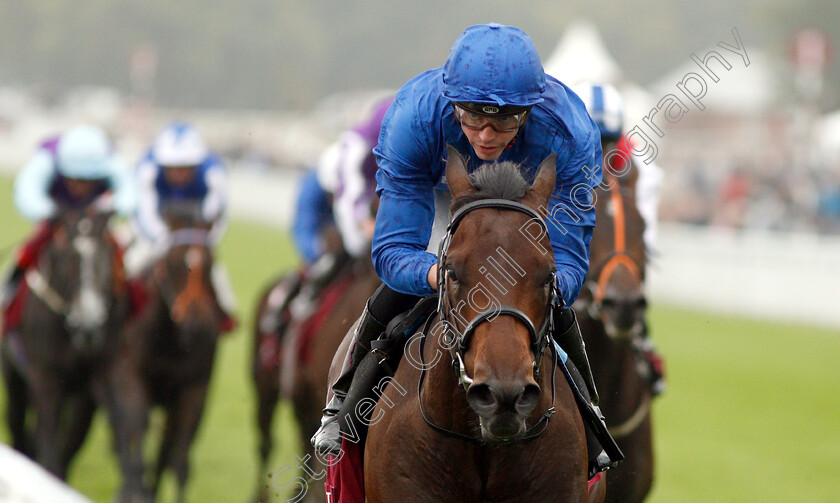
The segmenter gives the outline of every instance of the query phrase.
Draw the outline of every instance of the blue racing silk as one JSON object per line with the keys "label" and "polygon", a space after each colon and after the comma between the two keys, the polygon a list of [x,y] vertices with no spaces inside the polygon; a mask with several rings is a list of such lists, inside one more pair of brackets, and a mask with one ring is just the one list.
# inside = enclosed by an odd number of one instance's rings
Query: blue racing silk
{"label": "blue racing silk", "polygon": [[[425,251],[429,243],[435,211],[433,189],[445,187],[446,144],[452,144],[467,160],[467,169],[472,172],[485,162],[478,159],[455,118],[451,103],[443,97],[442,67],[421,73],[402,87],[384,119],[378,143],[374,150],[379,168],[376,177],[380,201],[372,246],[372,259],[379,277],[391,288],[402,293],[424,296],[433,292],[427,281],[427,273],[438,257]],[[525,179],[532,183],[540,162],[552,153],[557,153],[557,182],[547,210],[547,225],[557,267],[558,287],[567,305],[571,305],[580,293],[589,265],[589,244],[595,224],[593,189],[600,183],[602,153],[598,128],[589,116],[582,101],[565,85],[547,74],[544,101],[534,106],[517,136],[497,161],[514,161],[523,166]]]}
{"label": "blue racing silk", "polygon": [[300,182],[292,227],[292,235],[296,248],[307,263],[314,263],[324,251],[321,236],[321,232],[325,225],[333,223],[332,203],[329,193],[322,188],[318,181],[317,173],[314,169],[304,175]]}
{"label": "blue racing silk", "polygon": [[140,199],[136,219],[138,227],[145,238],[158,244],[168,236],[168,229],[163,220],[161,212],[167,203],[176,202],[194,202],[201,206],[202,217],[209,222],[213,222],[212,232],[214,241],[220,239],[223,231],[228,199],[227,172],[221,159],[214,154],[210,154],[197,166],[194,178],[187,185],[177,186],[168,183],[164,174],[165,168],[155,162],[151,148],[137,164],[135,173]]}

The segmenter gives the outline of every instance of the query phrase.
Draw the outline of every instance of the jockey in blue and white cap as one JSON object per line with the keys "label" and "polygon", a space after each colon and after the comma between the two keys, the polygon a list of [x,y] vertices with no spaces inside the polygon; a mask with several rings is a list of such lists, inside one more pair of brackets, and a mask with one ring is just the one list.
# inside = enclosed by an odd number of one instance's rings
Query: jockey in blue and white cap
{"label": "jockey in blue and white cap", "polygon": [[[170,232],[163,213],[168,203],[193,203],[198,207],[203,221],[213,223],[208,237],[209,245],[214,246],[221,240],[227,223],[226,215],[228,196],[228,176],[221,159],[209,149],[198,129],[186,122],[176,121],[163,128],[137,165],[135,172],[139,194],[139,203],[135,223],[141,237],[129,251],[126,265],[130,273],[138,273],[170,245]],[[225,323],[231,329],[234,323],[231,316],[234,306],[233,292],[225,270],[220,263],[214,263],[212,278],[220,306],[229,316]]]}
{"label": "jockey in blue and white cap", "polygon": [[166,204],[172,202],[194,202],[200,206],[204,221],[215,222],[211,233],[214,243],[220,240],[226,224],[225,216],[228,196],[227,191],[227,173],[219,157],[210,152],[199,131],[192,125],[182,122],[175,122],[162,130],[136,167],[136,174],[140,195],[137,224],[144,238],[162,247],[170,234],[161,211]]}
{"label": "jockey in blue and white cap", "polygon": [[[573,89],[580,96],[601,133],[602,147],[605,156],[604,163],[610,162],[615,173],[625,172],[624,167],[614,165],[629,159],[638,173],[635,189],[637,207],[645,223],[643,238],[648,255],[655,256],[657,234],[659,191],[664,174],[661,168],[653,162],[645,162],[637,155],[624,134],[624,105],[620,92],[613,86],[606,83],[594,83],[588,82],[575,85]],[[645,322],[639,345],[649,364],[651,376],[651,389],[656,396],[665,390],[663,361],[648,337],[648,328]],[[612,157],[609,152],[617,151],[620,155]]]}
{"label": "jockey in blue and white cap", "polygon": [[[447,144],[453,145],[466,160],[470,172],[485,162],[514,161],[524,166],[526,179],[533,180],[540,161],[556,152],[557,183],[550,204],[573,208],[571,215],[555,211],[557,222],[566,232],[548,225],[557,269],[558,286],[567,307],[578,297],[589,266],[588,244],[595,224],[592,190],[600,183],[601,148],[598,131],[579,97],[560,81],[545,74],[538,53],[530,37],[518,28],[493,23],[468,27],[455,42],[444,66],[421,73],[401,88],[384,119],[376,148],[378,193],[380,200],[372,246],[372,260],[384,284],[369,300],[357,328],[348,344],[347,354],[336,354],[332,365],[342,365],[342,376],[334,383],[319,431],[312,439],[318,452],[340,453],[337,422],[333,421],[359,360],[368,352],[370,341],[380,336],[390,319],[413,306],[419,297],[434,294],[437,282],[437,258],[434,252],[448,221],[448,190],[444,182]],[[595,398],[596,394],[573,312],[564,308],[555,336],[581,372],[588,375],[587,386]],[[595,463],[601,470],[610,463],[603,454]],[[585,188],[576,192],[574,204],[570,192],[573,187]]]}
{"label": "jockey in blue and white cap", "polygon": [[51,238],[53,230],[52,220],[68,210],[78,210],[88,208],[100,211],[113,211],[123,216],[130,216],[135,210],[137,199],[130,173],[125,163],[114,153],[112,145],[105,132],[95,126],[81,125],[71,128],[63,134],[44,140],[16,178],[14,188],[14,202],[19,213],[29,220],[39,223],[34,233],[20,249],[3,291],[1,304],[5,310],[16,298],[23,275],[27,269],[36,265],[41,251]]}

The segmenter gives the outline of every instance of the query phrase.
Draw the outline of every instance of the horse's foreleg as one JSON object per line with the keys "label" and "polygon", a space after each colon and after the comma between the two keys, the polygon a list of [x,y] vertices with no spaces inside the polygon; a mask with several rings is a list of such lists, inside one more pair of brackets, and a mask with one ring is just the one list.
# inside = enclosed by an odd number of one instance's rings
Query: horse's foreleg
{"label": "horse's foreleg", "polygon": [[259,462],[257,486],[257,495],[254,501],[265,501],[267,493],[268,479],[267,467],[271,452],[273,448],[272,423],[279,398],[279,373],[276,368],[269,369],[261,368],[254,375],[258,400],[257,423],[260,436],[259,445]]}
{"label": "horse's foreleg", "polygon": [[119,461],[122,474],[122,487],[117,501],[121,503],[151,501],[152,497],[144,482],[145,467],[143,457],[143,443],[146,431],[149,403],[142,380],[129,360],[121,358],[108,369],[104,379],[97,379],[93,388],[98,402],[107,409],[113,435],[113,442]]}
{"label": "horse's foreleg", "polygon": [[3,351],[2,360],[2,374],[6,389],[6,395],[7,403],[6,407],[7,423],[12,439],[12,448],[31,458],[35,456],[31,432],[26,429],[26,416],[29,405],[28,390],[25,379],[17,370]]}
{"label": "horse's foreleg", "polygon": [[179,485],[178,502],[183,503],[185,497],[186,485],[189,474],[189,452],[201,419],[206,398],[208,382],[207,381],[187,387],[182,391],[175,406],[170,413],[168,420],[174,421],[172,443],[169,458],[169,465],[174,472]]}
{"label": "horse's foreleg", "polygon": [[73,397],[67,405],[66,410],[66,417],[64,421],[64,428],[61,436],[63,439],[63,444],[61,448],[62,454],[62,465],[68,468],[72,460],[83,444],[90,428],[96,407],[93,397],[88,392],[82,392],[77,396]]}
{"label": "horse's foreleg", "polygon": [[66,478],[66,467],[62,467],[62,458],[61,451],[58,447],[58,434],[59,424],[62,407],[61,397],[62,389],[60,380],[47,372],[36,369],[30,369],[28,379],[30,384],[37,417],[35,432],[35,460],[46,469],[63,480]]}

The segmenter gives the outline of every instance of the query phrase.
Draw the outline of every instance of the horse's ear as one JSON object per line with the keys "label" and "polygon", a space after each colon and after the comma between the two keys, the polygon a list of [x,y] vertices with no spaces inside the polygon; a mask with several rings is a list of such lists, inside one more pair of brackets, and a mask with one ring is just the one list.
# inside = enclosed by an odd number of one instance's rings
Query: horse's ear
{"label": "horse's ear", "polygon": [[469,179],[464,159],[454,146],[447,144],[447,160],[445,173],[447,185],[448,185],[452,196],[452,200],[468,195],[476,191]]}
{"label": "horse's ear", "polygon": [[547,206],[549,200],[555,188],[556,180],[556,167],[557,153],[552,153],[542,161],[539,167],[533,184],[528,194],[528,199],[535,198],[537,205],[541,204]]}

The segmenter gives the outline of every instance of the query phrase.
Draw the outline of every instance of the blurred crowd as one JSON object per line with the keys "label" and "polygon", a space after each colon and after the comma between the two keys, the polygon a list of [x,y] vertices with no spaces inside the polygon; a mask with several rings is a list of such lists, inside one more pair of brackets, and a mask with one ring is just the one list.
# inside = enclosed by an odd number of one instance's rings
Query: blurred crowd
{"label": "blurred crowd", "polygon": [[774,166],[757,166],[746,163],[734,164],[719,175],[711,174],[703,162],[699,161],[680,172],[668,172],[668,187],[663,189],[660,216],[661,221],[679,222],[696,225],[789,232],[813,232],[840,235],[840,171],[834,166],[822,166],[812,169],[791,169],[791,163],[780,163]]}

